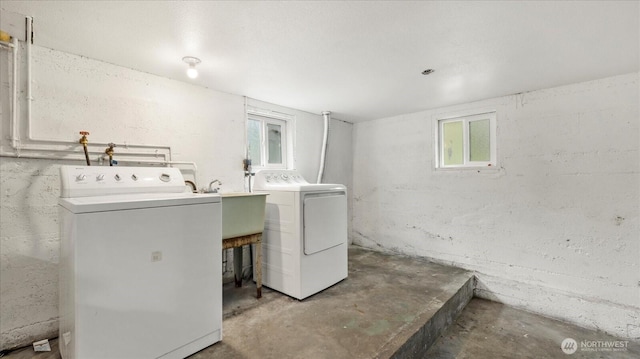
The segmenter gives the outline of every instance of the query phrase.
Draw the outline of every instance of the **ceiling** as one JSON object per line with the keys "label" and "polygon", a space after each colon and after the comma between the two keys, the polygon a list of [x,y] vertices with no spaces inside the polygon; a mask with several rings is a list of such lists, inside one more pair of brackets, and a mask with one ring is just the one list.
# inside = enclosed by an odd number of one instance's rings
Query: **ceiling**
{"label": "ceiling", "polygon": [[[353,122],[380,118],[639,71],[640,10],[638,1],[254,1],[16,1],[2,0],[0,8],[34,17],[34,41],[36,45],[80,55],[125,67],[314,113],[330,110],[334,117]],[[182,56],[200,57],[199,76],[196,80],[187,79]],[[420,73],[430,68],[436,71],[426,77]]]}

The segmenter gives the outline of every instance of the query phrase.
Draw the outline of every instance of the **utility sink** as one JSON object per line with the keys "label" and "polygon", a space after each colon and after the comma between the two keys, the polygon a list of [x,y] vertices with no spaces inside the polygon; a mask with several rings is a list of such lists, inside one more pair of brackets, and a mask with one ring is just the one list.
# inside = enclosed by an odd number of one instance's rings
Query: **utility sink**
{"label": "utility sink", "polygon": [[222,239],[238,237],[263,232],[264,227],[266,198],[267,194],[259,193],[221,193],[222,205]]}

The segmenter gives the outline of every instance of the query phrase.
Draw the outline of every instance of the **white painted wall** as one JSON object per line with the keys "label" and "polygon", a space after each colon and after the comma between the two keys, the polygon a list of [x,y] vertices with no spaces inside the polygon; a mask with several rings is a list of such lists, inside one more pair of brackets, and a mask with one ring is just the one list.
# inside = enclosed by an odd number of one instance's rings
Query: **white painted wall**
{"label": "white painted wall", "polygon": [[[172,146],[173,160],[197,162],[198,168],[198,187],[206,186],[214,177],[222,181],[222,191],[244,191],[243,166],[245,131],[245,99],[241,96],[231,95],[69,54],[33,46],[33,131],[35,136],[70,141],[79,140],[78,130],[88,130],[90,142],[150,143]],[[1,204],[0,209],[0,332],[0,350],[29,344],[36,340],[57,336],[58,255],[59,247],[57,204],[59,193],[58,166],[63,163],[84,164],[80,162],[18,159],[2,157],[0,161]],[[303,175],[311,177],[317,170],[322,132],[322,116],[284,108],[297,117],[297,139],[295,156]],[[351,124],[339,123],[329,139],[342,153],[330,156],[327,163],[333,179],[346,183],[351,182]],[[10,113],[7,62],[2,67],[2,144],[5,148]],[[20,90],[20,119],[24,123],[24,82]],[[2,62],[8,60],[4,49]],[[118,159],[118,147],[114,159]]]}
{"label": "white painted wall", "polygon": [[[353,231],[354,243],[368,247],[420,256],[476,271],[479,281],[478,295],[587,327],[600,329],[622,338],[640,338],[640,234],[639,79],[638,73],[599,80],[356,124],[354,130],[354,206]],[[497,109],[497,138],[499,169],[491,171],[434,171],[434,119],[441,115],[475,109]]]}

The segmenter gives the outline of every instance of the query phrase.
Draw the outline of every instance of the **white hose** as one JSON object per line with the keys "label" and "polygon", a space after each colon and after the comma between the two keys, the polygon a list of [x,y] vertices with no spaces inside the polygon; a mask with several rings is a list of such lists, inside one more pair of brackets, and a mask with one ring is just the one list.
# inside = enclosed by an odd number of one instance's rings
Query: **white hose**
{"label": "white hose", "polygon": [[321,153],[319,170],[317,179],[317,183],[322,183],[322,179],[324,171],[325,165],[325,160],[327,148],[330,117],[330,112],[325,110],[322,114],[324,121],[324,132]]}

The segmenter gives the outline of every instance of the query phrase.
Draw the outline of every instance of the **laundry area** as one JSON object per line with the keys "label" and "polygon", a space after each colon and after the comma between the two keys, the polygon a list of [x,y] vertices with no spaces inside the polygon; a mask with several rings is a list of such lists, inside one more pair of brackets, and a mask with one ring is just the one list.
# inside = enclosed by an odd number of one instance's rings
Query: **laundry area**
{"label": "laundry area", "polygon": [[0,357],[13,359],[276,358],[640,358],[640,2],[636,1],[160,1],[1,1],[0,12]]}
{"label": "laundry area", "polygon": [[[349,251],[349,280],[334,286],[302,302],[267,288],[260,302],[255,299],[255,286],[248,280],[241,289],[230,282],[224,285],[224,340],[187,357],[192,359],[227,358],[377,358],[494,358],[499,357],[522,358],[563,358],[566,354],[558,355],[554,342],[564,340],[563,334],[575,337],[588,337],[593,340],[612,341],[614,337],[524,311],[506,307],[499,303],[472,297],[476,281],[472,273],[458,268],[437,264],[413,257],[386,254],[352,246]],[[7,359],[60,359],[57,351],[34,354],[32,347],[9,353]],[[640,355],[640,346],[633,342],[625,351],[607,352],[607,358],[632,359]],[[588,359],[594,352],[575,356]],[[57,346],[59,340],[53,340],[52,345]]]}

